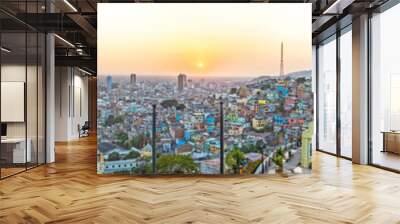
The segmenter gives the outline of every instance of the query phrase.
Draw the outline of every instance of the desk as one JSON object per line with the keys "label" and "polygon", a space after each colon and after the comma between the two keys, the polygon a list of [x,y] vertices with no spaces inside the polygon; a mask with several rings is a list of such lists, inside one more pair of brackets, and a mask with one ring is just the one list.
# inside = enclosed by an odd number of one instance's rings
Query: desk
{"label": "desk", "polygon": [[382,132],[383,134],[383,151],[381,152],[390,152],[398,154],[400,154],[400,132],[398,131],[385,131],[387,132]]}
{"label": "desk", "polygon": [[6,139],[1,139],[2,150],[1,154],[2,158],[3,159],[8,163],[19,164],[29,162],[31,162],[31,139],[28,138],[26,141],[28,143],[25,152],[25,138],[4,138]]}

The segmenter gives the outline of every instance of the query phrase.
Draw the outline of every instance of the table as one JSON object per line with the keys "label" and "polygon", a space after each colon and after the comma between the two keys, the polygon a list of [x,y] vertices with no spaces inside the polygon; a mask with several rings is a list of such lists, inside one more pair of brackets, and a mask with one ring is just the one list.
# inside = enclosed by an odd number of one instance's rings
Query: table
{"label": "table", "polygon": [[400,131],[385,131],[380,133],[384,134],[383,135],[383,148],[382,152],[389,152],[393,153],[400,154]]}
{"label": "table", "polygon": [[[32,143],[30,138],[24,139],[26,138],[4,138],[6,139],[1,139],[1,156],[4,161],[5,159],[5,163],[21,164],[22,163],[31,162],[31,143]],[[28,143],[25,152],[25,146],[26,142]]]}

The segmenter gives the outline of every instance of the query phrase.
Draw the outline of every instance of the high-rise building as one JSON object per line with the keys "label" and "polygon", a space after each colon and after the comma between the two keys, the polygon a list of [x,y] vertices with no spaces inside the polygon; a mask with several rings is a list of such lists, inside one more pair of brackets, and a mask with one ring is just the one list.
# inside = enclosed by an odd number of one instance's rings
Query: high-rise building
{"label": "high-rise building", "polygon": [[283,51],[283,42],[281,42],[281,47],[280,62],[280,74],[281,76],[284,75],[284,66]]}
{"label": "high-rise building", "polygon": [[184,87],[188,86],[187,85],[187,76],[184,74],[179,74],[178,77],[178,91],[183,91]]}
{"label": "high-rise building", "polygon": [[108,91],[110,91],[112,88],[112,78],[110,75],[106,77],[106,86]]}
{"label": "high-rise building", "polygon": [[130,77],[130,84],[132,85],[136,85],[136,74],[131,74]]}

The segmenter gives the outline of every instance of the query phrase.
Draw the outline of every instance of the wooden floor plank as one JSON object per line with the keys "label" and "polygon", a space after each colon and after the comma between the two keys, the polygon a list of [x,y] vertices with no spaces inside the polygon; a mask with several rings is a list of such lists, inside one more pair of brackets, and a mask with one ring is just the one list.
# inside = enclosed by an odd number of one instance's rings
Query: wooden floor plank
{"label": "wooden floor plank", "polygon": [[96,175],[96,137],[91,137],[69,143],[56,144],[56,163],[40,167],[0,181],[0,223],[400,223],[400,175],[368,166],[355,165],[348,161],[318,152],[314,153],[312,174],[287,177],[275,176],[209,177],[156,177],[100,176]]}

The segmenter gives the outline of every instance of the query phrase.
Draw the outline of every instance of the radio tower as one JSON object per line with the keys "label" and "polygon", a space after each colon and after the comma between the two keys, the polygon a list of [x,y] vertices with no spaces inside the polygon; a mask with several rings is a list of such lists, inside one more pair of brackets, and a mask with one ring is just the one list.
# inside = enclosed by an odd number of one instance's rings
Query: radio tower
{"label": "radio tower", "polygon": [[281,52],[280,67],[280,76],[283,76],[284,74],[284,68],[283,53],[283,42],[281,42]]}

